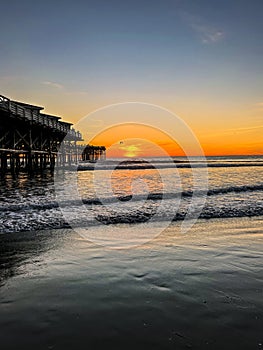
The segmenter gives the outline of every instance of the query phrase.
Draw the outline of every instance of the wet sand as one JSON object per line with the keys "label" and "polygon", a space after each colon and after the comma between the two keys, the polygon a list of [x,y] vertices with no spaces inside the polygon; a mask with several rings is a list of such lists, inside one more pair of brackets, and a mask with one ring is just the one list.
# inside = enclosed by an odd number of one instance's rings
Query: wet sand
{"label": "wet sand", "polygon": [[106,348],[127,349],[263,349],[263,217],[251,218],[200,220],[194,227],[191,232],[184,235],[177,232],[178,223],[173,223],[163,234],[153,241],[139,247],[127,250],[108,250],[85,241],[72,230],[67,229],[0,235],[1,256],[0,261],[0,341],[1,349],[102,349]]}

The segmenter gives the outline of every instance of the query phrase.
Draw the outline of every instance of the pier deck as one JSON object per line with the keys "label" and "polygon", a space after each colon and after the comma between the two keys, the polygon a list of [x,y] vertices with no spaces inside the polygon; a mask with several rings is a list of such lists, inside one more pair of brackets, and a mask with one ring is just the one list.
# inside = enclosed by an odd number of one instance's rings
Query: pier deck
{"label": "pier deck", "polygon": [[64,121],[59,117],[43,113],[43,107],[33,105],[11,100],[4,96],[0,95],[0,171],[2,175],[8,170],[15,172],[25,169],[29,171],[40,170],[47,168],[54,169],[55,161],[60,167],[69,166],[81,160],[94,161],[105,158],[105,147],[101,146],[91,146],[77,143],[83,141],[81,133],[72,128],[72,124]]}

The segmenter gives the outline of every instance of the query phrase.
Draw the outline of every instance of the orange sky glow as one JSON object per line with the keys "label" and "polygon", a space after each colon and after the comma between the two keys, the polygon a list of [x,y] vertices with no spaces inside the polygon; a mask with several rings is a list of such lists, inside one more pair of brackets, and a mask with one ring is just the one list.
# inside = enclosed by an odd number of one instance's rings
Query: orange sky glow
{"label": "orange sky glow", "polygon": [[98,145],[105,145],[107,149],[107,157],[136,157],[159,156],[160,152],[155,145],[159,146],[161,148],[169,155],[178,155],[183,156],[184,152],[183,151],[174,140],[163,132],[154,128],[147,126],[141,126],[129,124],[127,125],[116,126],[108,129],[101,133],[91,140],[91,144]]}
{"label": "orange sky glow", "polygon": [[[158,145],[170,156],[185,156],[184,150],[179,146],[177,142],[168,135],[161,131],[148,126],[128,125],[123,125],[110,128],[102,132],[92,139],[90,143],[94,145],[105,145],[107,149],[107,157],[143,157],[160,156],[159,149],[153,145]],[[241,131],[235,130],[230,130],[223,133],[210,132],[198,135],[198,132],[196,133],[202,147],[205,155],[238,155],[245,154],[258,155],[263,154],[262,149],[261,133],[259,128],[258,132],[246,130]],[[193,152],[191,156],[198,155]]]}

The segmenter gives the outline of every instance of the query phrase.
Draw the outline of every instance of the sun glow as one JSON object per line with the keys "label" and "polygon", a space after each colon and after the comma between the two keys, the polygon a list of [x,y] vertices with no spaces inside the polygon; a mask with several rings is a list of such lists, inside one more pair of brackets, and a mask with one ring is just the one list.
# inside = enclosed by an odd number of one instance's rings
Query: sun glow
{"label": "sun glow", "polygon": [[119,148],[125,152],[123,153],[125,157],[134,158],[132,157],[137,157],[141,151],[139,147],[135,145],[130,145],[126,146],[124,145]]}
{"label": "sun glow", "polygon": [[[107,157],[127,157],[132,158],[137,157],[160,156],[160,147],[169,155],[184,155],[184,153],[175,141],[163,132],[152,127],[139,125],[127,124],[128,125],[115,126],[104,131],[92,139],[90,143],[97,145],[104,144],[107,149]],[[154,145],[160,146],[156,148]]]}

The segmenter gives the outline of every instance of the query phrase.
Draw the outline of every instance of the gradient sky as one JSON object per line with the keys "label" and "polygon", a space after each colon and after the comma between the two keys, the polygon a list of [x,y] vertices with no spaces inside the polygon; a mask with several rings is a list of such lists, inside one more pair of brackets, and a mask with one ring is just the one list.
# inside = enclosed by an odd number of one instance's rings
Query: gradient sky
{"label": "gradient sky", "polygon": [[[128,101],[136,101],[153,103],[169,109],[181,117],[192,129],[200,141],[206,154],[262,154],[263,110],[263,0],[223,0],[219,1],[203,0],[159,0],[139,1],[135,0],[53,1],[15,1],[1,2],[0,93],[10,98],[44,106],[47,113],[63,116],[64,120],[75,122],[92,111],[109,104]],[[110,141],[105,139],[104,145],[109,146]]]}

